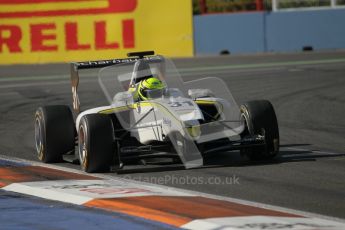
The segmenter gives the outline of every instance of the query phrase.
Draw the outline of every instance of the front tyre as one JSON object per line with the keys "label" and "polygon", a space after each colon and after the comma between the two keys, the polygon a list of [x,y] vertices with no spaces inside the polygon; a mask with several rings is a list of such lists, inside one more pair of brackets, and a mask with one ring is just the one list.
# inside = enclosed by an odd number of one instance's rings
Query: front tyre
{"label": "front tyre", "polygon": [[48,106],[40,107],[36,110],[35,117],[35,141],[38,159],[43,162],[48,163],[61,162],[63,154],[74,151],[75,145],[75,130],[73,116],[71,111],[69,107],[64,105],[56,105],[52,106]]}
{"label": "front tyre", "polygon": [[111,119],[108,115],[98,114],[89,114],[84,116],[83,116],[80,122],[78,130],[78,136],[79,144],[78,148],[79,152],[79,157],[81,165],[82,170],[89,173],[100,172],[105,172],[109,171],[113,160],[113,156],[117,156],[117,149],[114,143],[114,134],[113,125]]}
{"label": "front tyre", "polygon": [[274,158],[279,152],[279,133],[278,124],[276,116],[274,109],[272,105],[269,101],[265,100],[258,100],[254,101],[250,101],[243,104],[240,108],[242,115],[245,119],[246,127],[244,131],[241,136],[243,137],[247,135],[263,135],[265,138],[265,146],[261,146],[242,149],[240,153],[247,155],[248,158],[252,160],[266,160]]}

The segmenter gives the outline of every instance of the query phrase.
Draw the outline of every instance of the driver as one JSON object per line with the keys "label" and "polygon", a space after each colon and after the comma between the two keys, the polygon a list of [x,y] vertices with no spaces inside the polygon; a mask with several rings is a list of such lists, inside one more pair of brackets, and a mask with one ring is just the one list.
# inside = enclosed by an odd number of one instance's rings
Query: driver
{"label": "driver", "polygon": [[165,88],[164,83],[163,85],[162,81],[155,77],[150,77],[145,79],[136,84],[136,87],[131,90],[129,90],[133,92],[133,97],[135,101],[143,101],[155,98],[161,97]]}

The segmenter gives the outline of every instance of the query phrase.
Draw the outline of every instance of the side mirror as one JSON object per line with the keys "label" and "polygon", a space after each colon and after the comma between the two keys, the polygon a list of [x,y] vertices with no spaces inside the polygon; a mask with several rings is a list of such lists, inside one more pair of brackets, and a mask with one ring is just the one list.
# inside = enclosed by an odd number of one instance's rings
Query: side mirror
{"label": "side mirror", "polygon": [[207,89],[189,89],[188,91],[188,95],[194,100],[198,98],[213,97],[214,97],[214,94],[211,90]]}

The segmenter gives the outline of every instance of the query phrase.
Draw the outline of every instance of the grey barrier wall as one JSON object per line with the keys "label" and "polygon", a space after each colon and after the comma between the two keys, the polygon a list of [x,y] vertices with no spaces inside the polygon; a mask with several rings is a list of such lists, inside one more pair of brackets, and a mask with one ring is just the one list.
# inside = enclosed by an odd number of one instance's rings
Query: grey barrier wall
{"label": "grey barrier wall", "polygon": [[345,9],[331,9],[329,10],[314,10],[286,12],[263,12],[245,13],[219,14],[194,16],[194,42],[196,55],[219,54],[222,50],[227,50],[232,53],[280,52],[299,51],[308,46],[315,50],[328,49],[338,49],[345,48]]}

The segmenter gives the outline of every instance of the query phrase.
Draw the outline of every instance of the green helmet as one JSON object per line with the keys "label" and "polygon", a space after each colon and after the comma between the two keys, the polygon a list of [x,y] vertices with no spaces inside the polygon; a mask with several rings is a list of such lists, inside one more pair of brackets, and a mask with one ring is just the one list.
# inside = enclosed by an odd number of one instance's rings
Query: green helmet
{"label": "green helmet", "polygon": [[151,99],[157,97],[162,96],[163,90],[165,87],[161,80],[158,79],[154,77],[150,77],[140,82],[139,86],[138,87],[138,91],[139,97],[143,100]]}

